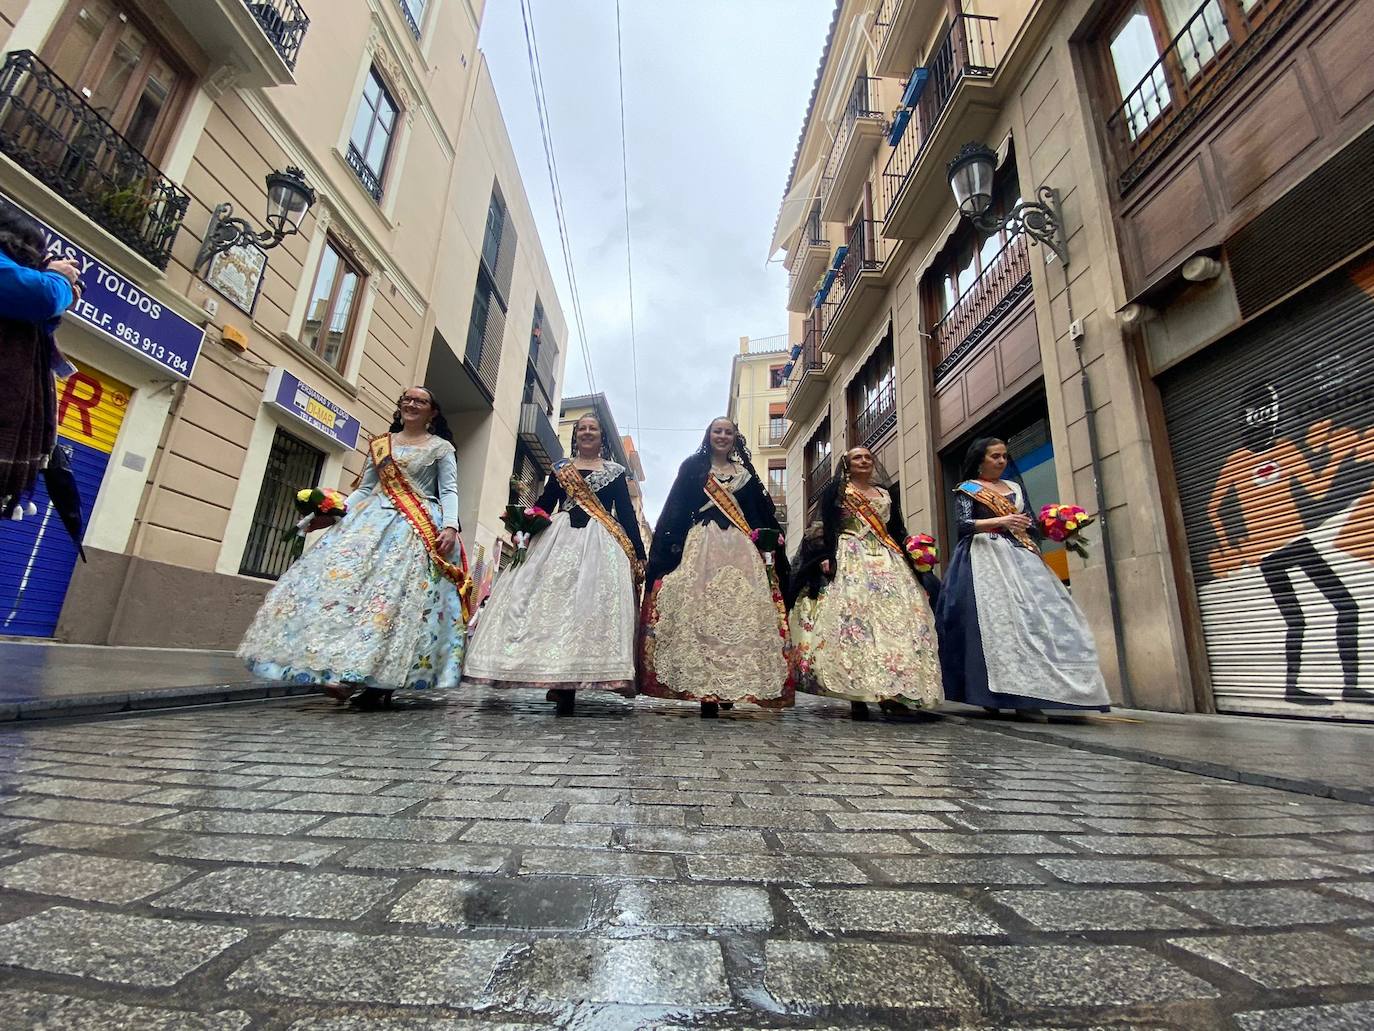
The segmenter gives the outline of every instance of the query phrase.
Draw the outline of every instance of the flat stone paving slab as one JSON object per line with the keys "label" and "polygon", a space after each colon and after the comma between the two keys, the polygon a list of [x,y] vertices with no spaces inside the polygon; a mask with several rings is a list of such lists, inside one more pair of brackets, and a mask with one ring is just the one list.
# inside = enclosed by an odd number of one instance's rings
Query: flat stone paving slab
{"label": "flat stone paving slab", "polygon": [[740,1029],[937,1027],[946,1029],[1153,1028],[1364,1028],[1374,1001],[1374,815],[1366,805],[1212,779],[953,721],[851,723],[845,707],[809,697],[783,715],[740,708],[708,722],[685,705],[588,697],[573,720],[554,719],[541,693],[463,691],[439,705],[405,701],[388,713],[356,714],[317,699],[81,724],[0,727],[0,931],[0,1027],[302,1031],[475,1031],[490,1028]]}

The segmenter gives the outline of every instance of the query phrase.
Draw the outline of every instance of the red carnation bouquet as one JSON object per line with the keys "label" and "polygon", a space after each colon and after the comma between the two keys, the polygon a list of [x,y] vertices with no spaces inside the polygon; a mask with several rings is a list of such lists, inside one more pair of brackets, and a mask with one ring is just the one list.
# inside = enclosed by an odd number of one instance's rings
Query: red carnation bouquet
{"label": "red carnation bouquet", "polygon": [[519,565],[525,560],[529,543],[534,535],[551,525],[551,518],[548,512],[537,506],[522,506],[514,504],[508,505],[502,520],[512,539],[515,549],[511,562],[511,568]]}
{"label": "red carnation bouquet", "polygon": [[923,573],[931,571],[939,561],[939,551],[935,539],[930,535],[921,533],[908,536],[904,544],[906,550],[912,559],[917,571]]}
{"label": "red carnation bouquet", "polygon": [[293,501],[302,518],[284,533],[284,538],[293,542],[298,555],[303,548],[304,540],[308,533],[327,528],[333,525],[347,513],[346,495],[337,489],[315,487],[301,489],[295,494]]}
{"label": "red carnation bouquet", "polygon": [[1069,504],[1044,505],[1039,514],[1039,522],[1042,533],[1051,540],[1063,543],[1067,549],[1072,550],[1081,557],[1086,558],[1088,554],[1087,542],[1082,539],[1081,531],[1095,521],[1095,517],[1091,516],[1081,507]]}

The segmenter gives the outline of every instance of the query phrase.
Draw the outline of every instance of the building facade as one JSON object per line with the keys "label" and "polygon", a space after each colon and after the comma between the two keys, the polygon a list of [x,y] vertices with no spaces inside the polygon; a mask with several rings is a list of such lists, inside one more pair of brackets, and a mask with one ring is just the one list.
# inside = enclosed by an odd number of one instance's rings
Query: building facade
{"label": "building facade", "polygon": [[[44,223],[53,253],[75,257],[86,271],[84,299],[65,316],[57,340],[79,370],[61,384],[62,446],[72,455],[87,512],[84,565],[45,516],[11,525],[0,538],[0,633],[93,643],[232,648],[271,582],[289,566],[293,491],[316,483],[349,487],[361,471],[368,436],[384,430],[406,385],[432,385],[457,436],[462,523],[469,550],[494,541],[522,423],[528,367],[536,366],[547,438],[563,363],[555,345],[540,351],[531,338],[562,339],[564,323],[477,40],[482,4],[447,0],[363,0],[348,4],[242,0],[12,0],[0,7],[0,33],[6,52],[0,82],[0,196]],[[253,231],[263,227],[268,173],[298,168],[316,196],[296,233],[210,255],[201,248],[216,218],[244,217]]]}
{"label": "building facade", "polygon": [[[789,180],[778,230],[786,239],[792,338],[786,412],[790,507],[812,508],[845,447],[870,445],[899,478],[908,525],[952,545],[949,496],[972,439],[991,434],[1009,441],[1035,505],[1070,500],[1102,515],[1089,560],[1046,554],[1089,616],[1115,701],[1155,709],[1368,716],[1357,659],[1374,597],[1370,394],[1351,373],[1370,353],[1371,270],[1358,262],[1374,238],[1365,206],[1357,203],[1374,113],[1374,74],[1353,43],[1374,28],[1374,7],[1351,0],[979,0],[846,0],[837,4]],[[979,230],[957,213],[945,167],[968,141],[996,151],[991,213],[1002,217],[1051,188],[1061,213],[1066,262],[1022,233]]]}
{"label": "building facade", "polygon": [[744,434],[752,452],[754,466],[759,475],[767,478],[767,487],[776,505],[779,522],[787,533],[787,452],[783,445],[787,428],[785,412],[787,396],[785,369],[788,359],[788,335],[782,335],[762,338],[740,337],[739,352],[732,359],[729,393],[726,412]]}

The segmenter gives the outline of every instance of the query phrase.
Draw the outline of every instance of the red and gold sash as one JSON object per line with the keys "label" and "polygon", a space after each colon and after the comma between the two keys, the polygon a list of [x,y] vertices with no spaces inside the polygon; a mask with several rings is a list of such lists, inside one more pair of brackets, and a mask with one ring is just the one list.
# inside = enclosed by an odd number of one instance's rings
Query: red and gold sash
{"label": "red and gold sash", "polygon": [[568,496],[604,527],[624,552],[630,563],[631,570],[636,583],[642,582],[644,574],[643,567],[625,530],[607,511],[598,497],[571,461],[564,460],[554,467],[554,475]]}
{"label": "red and gold sash", "polygon": [[[966,481],[958,488],[994,512],[997,517],[1017,514],[1021,514],[1019,509],[1007,495],[970,481]],[[1025,530],[1007,530],[1018,544],[1039,555],[1039,547]]]}
{"label": "red and gold sash", "polygon": [[402,514],[420,539],[433,563],[440,573],[457,587],[465,623],[471,619],[470,601],[473,584],[468,572],[468,563],[460,535],[457,541],[458,561],[454,562],[438,552],[439,529],[435,524],[424,499],[410,482],[392,454],[392,441],[389,433],[384,433],[372,438],[369,448],[381,487],[397,511]]}
{"label": "red and gold sash", "polygon": [[845,485],[844,505],[867,524],[881,543],[900,557],[904,556],[903,548],[891,536],[867,497],[851,483]]}
{"label": "red and gold sash", "polygon": [[707,496],[736,528],[748,536],[753,532],[753,528],[749,523],[738,504],[732,492],[727,489],[712,475],[707,473],[704,489]]}

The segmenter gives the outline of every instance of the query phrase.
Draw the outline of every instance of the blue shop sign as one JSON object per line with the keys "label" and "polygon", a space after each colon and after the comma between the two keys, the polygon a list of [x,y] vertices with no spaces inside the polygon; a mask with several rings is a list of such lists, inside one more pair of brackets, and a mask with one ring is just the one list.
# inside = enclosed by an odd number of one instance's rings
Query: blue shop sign
{"label": "blue shop sign", "polygon": [[[66,317],[91,328],[142,358],[184,380],[191,378],[205,335],[205,328],[179,315],[124,276],[86,252],[41,220],[34,218],[45,233],[48,257],[65,258],[79,266],[84,295],[65,312]],[[18,208],[33,219],[33,214]]]}
{"label": "blue shop sign", "polygon": [[360,423],[346,411],[283,368],[275,366],[269,376],[264,395],[266,402],[288,413],[334,445],[353,450],[356,446],[360,431]]}

